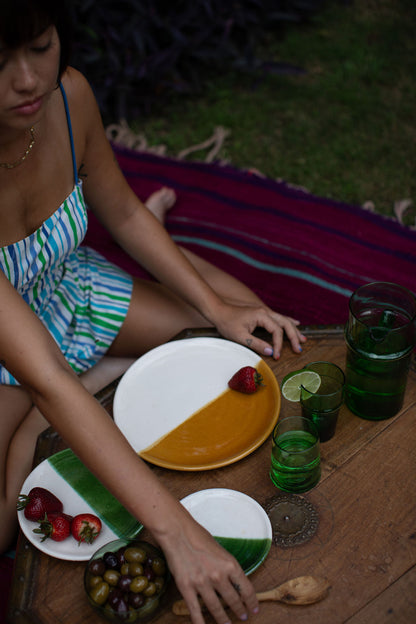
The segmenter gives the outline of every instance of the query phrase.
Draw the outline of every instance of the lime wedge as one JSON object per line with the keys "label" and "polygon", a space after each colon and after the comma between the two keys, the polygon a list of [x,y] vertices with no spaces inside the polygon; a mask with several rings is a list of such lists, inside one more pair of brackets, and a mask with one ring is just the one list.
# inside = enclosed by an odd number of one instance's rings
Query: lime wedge
{"label": "lime wedge", "polygon": [[313,371],[305,370],[299,370],[288,374],[283,378],[281,389],[283,397],[288,400],[294,402],[300,402],[301,386],[305,387],[308,391],[313,393],[317,391],[319,388],[321,381],[319,374]]}

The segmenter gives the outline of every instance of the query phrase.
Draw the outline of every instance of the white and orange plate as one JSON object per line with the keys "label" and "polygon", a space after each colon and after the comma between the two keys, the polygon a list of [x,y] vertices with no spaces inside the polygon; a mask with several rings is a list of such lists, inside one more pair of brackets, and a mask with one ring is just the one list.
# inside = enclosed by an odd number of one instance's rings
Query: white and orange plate
{"label": "white and orange plate", "polygon": [[[263,443],[273,430],[279,415],[281,400],[280,390],[273,372],[258,354],[236,343],[218,338],[201,337],[170,342],[152,350],[136,361],[124,374],[116,390],[113,408],[115,422],[137,453],[146,461],[165,468],[194,471],[218,468],[236,462],[251,453]],[[228,389],[228,382],[232,375],[243,366],[254,366],[262,375],[264,384],[255,394],[247,395]]]}

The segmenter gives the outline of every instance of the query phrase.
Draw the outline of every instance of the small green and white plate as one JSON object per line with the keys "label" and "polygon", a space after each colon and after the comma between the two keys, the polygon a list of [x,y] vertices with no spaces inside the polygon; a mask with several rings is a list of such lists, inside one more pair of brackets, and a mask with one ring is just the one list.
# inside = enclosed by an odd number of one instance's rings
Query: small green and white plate
{"label": "small green and white plate", "polygon": [[206,529],[221,545],[237,559],[247,576],[255,571],[265,559],[270,551],[272,540],[272,527],[268,515],[260,504],[249,496],[239,491],[222,488],[214,488],[198,491],[189,495],[181,500],[182,505],[187,509],[194,519]]}
{"label": "small green and white plate", "polygon": [[29,541],[42,552],[59,559],[73,561],[87,561],[97,549],[111,541],[126,536],[131,539],[140,533],[143,527],[112,495],[80,461],[71,450],[66,449],[41,462],[28,476],[21,489],[21,494],[28,495],[31,489],[35,487],[42,487],[50,491],[62,501],[64,513],[74,516],[80,513],[92,513],[98,516],[102,522],[102,528],[100,534],[92,544],[79,543],[71,536],[61,542],[54,541],[49,538],[42,542],[42,536],[32,532],[40,524],[27,520],[22,509],[17,512],[21,530]]}

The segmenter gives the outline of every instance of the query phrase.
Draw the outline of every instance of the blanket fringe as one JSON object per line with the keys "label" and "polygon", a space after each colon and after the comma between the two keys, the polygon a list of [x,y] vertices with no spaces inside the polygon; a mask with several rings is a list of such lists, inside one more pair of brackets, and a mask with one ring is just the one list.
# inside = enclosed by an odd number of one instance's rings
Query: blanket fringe
{"label": "blanket fringe", "polygon": [[[142,133],[136,133],[130,128],[125,119],[122,119],[119,123],[115,123],[106,127],[106,135],[109,140],[115,144],[132,149],[137,151],[153,153],[164,156],[167,151],[166,145],[162,145],[149,146],[146,136]],[[205,162],[210,163],[217,159],[219,153],[223,146],[226,139],[230,134],[230,130],[218,125],[214,130],[212,136],[200,143],[181,150],[176,156],[179,160],[183,160],[191,154],[196,152],[210,149],[203,160]],[[226,164],[226,160],[221,160],[221,164]]]}
{"label": "blanket fringe", "polygon": [[[414,225],[408,224],[405,220],[405,215],[407,218],[409,211],[413,205],[413,201],[409,198],[404,198],[406,199],[396,200],[393,207],[394,216],[390,217],[383,214],[384,218],[392,220],[396,220],[402,225],[412,230],[416,230],[416,215],[414,218]],[[367,200],[361,207],[366,210],[370,212],[376,213],[375,205],[373,201]]]}
{"label": "blanket fringe", "polygon": [[[403,218],[406,213],[408,213],[409,209],[413,207],[413,201],[409,198],[404,199],[395,201],[394,206],[394,212],[399,222],[404,225],[404,221]],[[410,226],[411,229],[416,229],[416,215],[414,221],[414,226]]]}
{"label": "blanket fringe", "polygon": [[178,155],[178,159],[185,159],[188,155],[197,151],[205,150],[212,146],[212,148],[205,157],[205,162],[209,163],[214,161],[217,157],[226,139],[230,134],[230,130],[218,125],[214,130],[213,135],[205,141],[201,143],[182,150]]}
{"label": "blanket fringe", "polygon": [[118,123],[113,123],[106,127],[106,135],[109,140],[115,144],[137,151],[153,153],[163,156],[166,155],[166,146],[162,144],[154,146],[150,146],[144,134],[142,133],[134,133],[124,118]]}
{"label": "blanket fringe", "polygon": [[[125,119],[121,119],[119,123],[114,123],[106,127],[106,136],[114,144],[141,152],[147,152],[162,156],[166,156],[167,152],[167,146],[163,144],[157,145],[149,145],[147,138],[143,133],[135,133],[129,126]],[[230,130],[221,126],[217,126],[210,137],[200,143],[181,150],[176,156],[177,159],[184,160],[192,153],[209,150],[201,162],[210,163],[214,161],[221,165],[229,164],[229,161],[218,158],[220,152],[223,147],[227,137],[231,134]],[[409,210],[413,205],[413,201],[409,198],[394,201],[393,209],[395,217],[390,217],[386,216],[385,219],[397,220],[400,224],[409,228],[416,231],[416,215],[414,219],[414,225],[409,225],[405,223],[404,216],[408,217]],[[376,212],[374,202],[368,200],[362,204],[362,208],[371,212]],[[279,178],[278,177],[277,182],[284,182],[288,187],[297,189],[306,193],[310,192],[304,187],[290,184]],[[267,177],[255,168],[248,168],[247,171],[260,177]]]}

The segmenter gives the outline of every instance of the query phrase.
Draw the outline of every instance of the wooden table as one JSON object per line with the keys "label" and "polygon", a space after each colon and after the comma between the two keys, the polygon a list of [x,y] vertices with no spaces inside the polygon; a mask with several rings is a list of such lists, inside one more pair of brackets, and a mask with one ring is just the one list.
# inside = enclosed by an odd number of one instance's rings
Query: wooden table
{"label": "wooden table", "polygon": [[[345,406],[341,410],[335,438],[321,445],[322,477],[318,487],[302,496],[318,511],[319,523],[315,536],[303,544],[283,548],[273,544],[267,560],[250,576],[257,591],[271,588],[290,578],[307,574],[325,577],[332,583],[329,595],[320,603],[304,607],[288,606],[278,603],[262,603],[260,615],[249,620],[261,624],[339,624],[402,624],[416,621],[416,374],[413,368],[410,373],[404,406],[399,415],[386,421],[374,422],[363,420],[351,414]],[[84,563],[61,561],[40,553],[21,534],[19,538],[8,619],[11,624],[98,624],[102,621],[89,606],[83,590]],[[210,471],[190,473],[153,468],[178,498],[198,490],[214,487],[226,487],[243,491],[265,506],[279,493],[268,477],[271,443],[269,438],[259,449],[244,459],[230,466]],[[309,330],[309,338],[301,355],[294,355],[286,343],[280,362],[265,358],[280,383],[285,374],[315,360],[329,360],[344,368],[345,349],[341,327]],[[63,447],[61,440],[49,430],[39,440],[36,463]],[[190,618],[174,616],[168,608],[157,620],[158,624],[188,623]],[[114,384],[97,396],[111,415]],[[288,407],[283,401],[282,416]]]}

